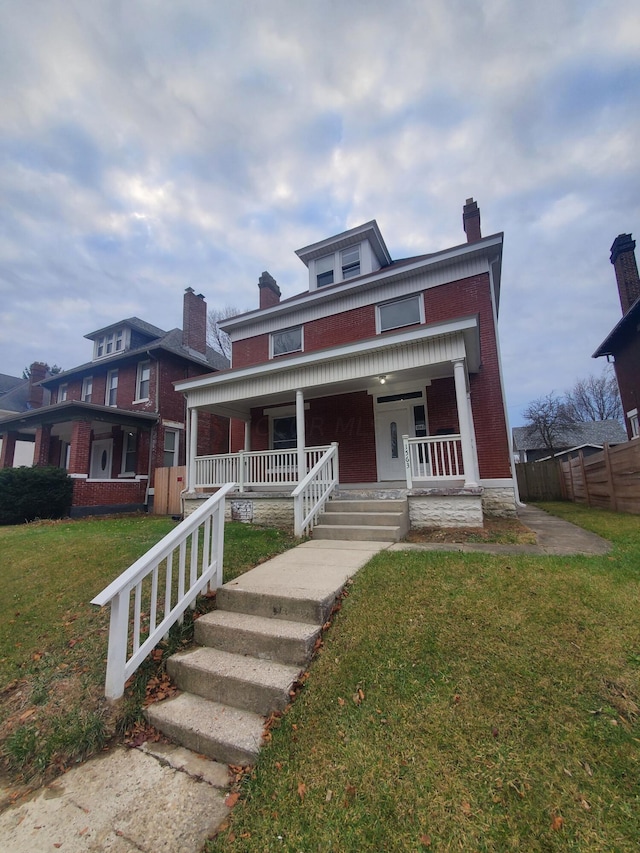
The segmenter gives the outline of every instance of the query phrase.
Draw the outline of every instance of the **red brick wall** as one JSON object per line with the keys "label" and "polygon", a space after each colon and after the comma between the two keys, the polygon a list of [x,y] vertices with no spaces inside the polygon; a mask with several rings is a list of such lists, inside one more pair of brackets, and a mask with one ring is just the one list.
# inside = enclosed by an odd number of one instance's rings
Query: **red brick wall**
{"label": "red brick wall", "polygon": [[147,484],[144,480],[139,481],[131,480],[93,482],[82,479],[74,479],[73,500],[73,507],[102,506],[136,504],[144,504]]}
{"label": "red brick wall", "polygon": [[453,377],[435,380],[426,388],[429,435],[435,435],[441,430],[453,429],[454,433],[459,433],[459,425],[456,402],[455,387]]}

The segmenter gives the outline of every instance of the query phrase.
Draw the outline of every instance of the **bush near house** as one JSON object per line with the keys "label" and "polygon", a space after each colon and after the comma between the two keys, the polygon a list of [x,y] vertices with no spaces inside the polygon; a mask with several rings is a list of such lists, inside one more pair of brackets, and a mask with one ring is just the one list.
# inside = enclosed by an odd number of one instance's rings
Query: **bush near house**
{"label": "bush near house", "polygon": [[38,519],[58,519],[68,515],[71,507],[73,491],[73,483],[64,470],[53,467],[14,468],[0,470],[0,525],[9,525],[20,524]]}

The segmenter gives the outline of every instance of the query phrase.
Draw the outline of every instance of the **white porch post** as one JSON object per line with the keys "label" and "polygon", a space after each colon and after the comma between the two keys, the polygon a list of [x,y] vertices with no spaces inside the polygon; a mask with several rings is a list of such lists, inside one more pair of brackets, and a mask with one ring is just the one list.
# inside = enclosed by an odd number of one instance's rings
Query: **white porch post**
{"label": "white porch post", "polygon": [[251,422],[248,420],[244,422],[244,451],[251,451]]}
{"label": "white porch post", "polygon": [[470,416],[466,377],[466,371],[464,359],[453,360],[455,389],[461,440],[461,445],[465,479],[465,487],[475,487],[479,486],[476,460],[473,445],[472,432],[473,428]]}
{"label": "white porch post", "polygon": [[302,390],[296,390],[296,421],[297,453],[298,481],[299,484],[306,475],[306,454],[305,449],[306,445],[304,395]]}
{"label": "white porch post", "polygon": [[187,483],[188,491],[191,492],[195,490],[196,471],[195,470],[195,461],[197,454],[198,432],[198,410],[191,407],[189,421],[189,453],[187,473]]}

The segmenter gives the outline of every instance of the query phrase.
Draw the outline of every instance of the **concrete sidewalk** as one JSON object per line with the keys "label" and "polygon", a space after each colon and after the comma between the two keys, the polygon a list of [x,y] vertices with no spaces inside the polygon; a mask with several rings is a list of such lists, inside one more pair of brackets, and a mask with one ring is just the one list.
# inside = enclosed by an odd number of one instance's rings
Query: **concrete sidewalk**
{"label": "concrete sidewalk", "polygon": [[[0,813],[0,849],[17,853],[103,853],[198,853],[226,816],[227,767],[177,747],[150,743],[138,749],[116,748],[67,772],[56,781]],[[324,606],[367,561],[382,549],[444,550],[537,555],[605,554],[612,548],[607,541],[533,507],[524,507],[519,514],[521,521],[536,533],[538,545],[502,545],[435,543],[421,545],[318,540],[305,543],[260,565],[228,584],[234,588],[273,595],[285,589],[289,597],[315,601]]]}

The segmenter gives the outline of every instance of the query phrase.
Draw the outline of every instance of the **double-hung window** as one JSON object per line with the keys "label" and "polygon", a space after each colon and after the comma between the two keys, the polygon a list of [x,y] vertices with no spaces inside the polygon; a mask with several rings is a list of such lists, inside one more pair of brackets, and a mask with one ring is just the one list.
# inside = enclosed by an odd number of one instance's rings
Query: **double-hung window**
{"label": "double-hung window", "polygon": [[303,341],[302,326],[298,326],[278,332],[274,332],[271,336],[271,353],[272,357],[303,351]]}
{"label": "double-hung window", "polygon": [[412,325],[419,324],[424,322],[423,304],[421,294],[417,294],[409,297],[382,304],[377,307],[378,332],[383,332],[394,329]]}
{"label": "double-hung window", "polygon": [[640,438],[640,427],[638,409],[635,409],[627,412],[627,417],[629,422],[631,435],[631,439]]}
{"label": "double-hung window", "polygon": [[177,430],[165,430],[164,437],[164,457],[163,461],[164,467],[174,467],[178,465],[179,434]]}
{"label": "double-hung window", "polygon": [[136,401],[148,400],[149,396],[150,374],[150,361],[139,362],[137,369],[136,392]]}
{"label": "double-hung window", "polygon": [[355,246],[343,251],[341,255],[342,275],[343,280],[351,278],[360,275],[360,246]]}
{"label": "double-hung window", "polygon": [[65,382],[58,387],[57,402],[59,403],[67,400],[68,386]]}
{"label": "double-hung window", "polygon": [[135,475],[137,463],[137,434],[135,430],[128,430],[124,432],[123,440],[122,463],[121,475]]}
{"label": "double-hung window", "polygon": [[334,283],[334,270],[335,256],[332,254],[318,259],[315,263],[316,279],[317,287],[329,285]]}
{"label": "double-hung window", "polygon": [[81,397],[82,402],[91,403],[92,399],[92,395],[93,377],[91,376],[83,378]]}
{"label": "double-hung window", "polygon": [[105,399],[105,406],[117,406],[118,372],[116,369],[108,372],[107,377]]}

